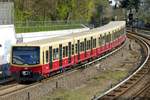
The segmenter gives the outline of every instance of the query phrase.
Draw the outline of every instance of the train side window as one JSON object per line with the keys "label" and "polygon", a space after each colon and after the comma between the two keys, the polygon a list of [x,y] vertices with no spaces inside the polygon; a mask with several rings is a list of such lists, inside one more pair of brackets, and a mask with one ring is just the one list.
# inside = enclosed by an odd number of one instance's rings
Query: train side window
{"label": "train side window", "polygon": [[114,33],[116,32],[113,31],[111,36],[112,42],[114,39]]}
{"label": "train side window", "polygon": [[74,45],[72,45],[72,55],[74,55]]}
{"label": "train side window", "polygon": [[82,42],[82,51],[84,51],[84,42]]}
{"label": "train side window", "polygon": [[49,55],[48,54],[48,49],[46,52],[46,63],[48,63],[49,59],[48,60]]}
{"label": "train side window", "polygon": [[63,57],[65,57],[65,47],[63,47]]}
{"label": "train side window", "polygon": [[55,56],[57,60],[59,57],[58,47],[57,49],[56,47],[56,51]]}
{"label": "train side window", "polygon": [[84,51],[84,42],[81,42],[81,46],[80,49],[81,47],[81,51]]}
{"label": "train side window", "polygon": [[91,40],[89,40],[89,48],[88,49],[92,48],[91,47]]}
{"label": "train side window", "polygon": [[76,43],[75,45],[75,53],[77,54],[78,49],[77,51],[78,48]]}
{"label": "train side window", "polygon": [[56,49],[53,49],[53,60],[55,60],[55,55]]}
{"label": "train side window", "polygon": [[93,48],[97,47],[96,46],[96,39],[94,39],[93,42]]}
{"label": "train side window", "polygon": [[111,33],[109,31],[108,38],[108,42],[112,41],[111,40]]}
{"label": "train side window", "polygon": [[102,43],[101,44],[102,38],[101,34],[98,39],[99,45],[100,47]]}
{"label": "train side window", "polygon": [[44,59],[45,61],[44,56],[45,58],[44,54],[44,50],[43,53],[43,64],[45,64]]}
{"label": "train side window", "polygon": [[105,34],[102,38],[102,44],[104,45],[106,40],[105,39]]}
{"label": "train side window", "polygon": [[86,48],[87,46],[86,50],[88,50],[89,44],[88,43],[88,39],[87,41],[86,45],[87,43]]}
{"label": "train side window", "polygon": [[87,49],[87,46],[86,37],[84,40],[84,51],[88,50]]}
{"label": "train side window", "polygon": [[101,44],[101,38],[99,36],[98,41],[100,47]]}
{"label": "train side window", "polygon": [[1,47],[2,47],[1,43],[0,46]]}
{"label": "train side window", "polygon": [[66,55],[65,55],[67,58],[68,54],[68,46],[66,46]]}
{"label": "train side window", "polygon": [[68,43],[68,48],[69,50],[68,49],[69,53],[69,58],[71,55],[71,42]]}
{"label": "train side window", "polygon": [[83,51],[85,50],[85,46],[84,42],[82,42],[83,48],[82,52]]}
{"label": "train side window", "polygon": [[77,41],[77,42],[78,54],[80,53],[80,40]]}
{"label": "train side window", "polygon": [[49,47],[49,54],[50,60],[49,58],[50,62],[50,66],[49,64],[51,70],[52,68],[52,47]]}
{"label": "train side window", "polygon": [[93,37],[91,37],[91,41],[90,46],[91,50],[93,47]]}
{"label": "train side window", "polygon": [[109,34],[107,34],[107,42],[109,42]]}
{"label": "train side window", "polygon": [[78,48],[80,48],[79,52],[82,51],[82,42],[80,42],[80,47]]}

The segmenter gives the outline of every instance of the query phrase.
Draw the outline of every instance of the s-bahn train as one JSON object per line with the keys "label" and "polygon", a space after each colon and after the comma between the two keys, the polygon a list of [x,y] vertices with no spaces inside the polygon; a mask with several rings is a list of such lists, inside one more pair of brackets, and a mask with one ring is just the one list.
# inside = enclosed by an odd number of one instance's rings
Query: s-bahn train
{"label": "s-bahn train", "polygon": [[101,27],[92,29],[88,31],[78,33],[74,33],[64,36],[35,41],[27,43],[23,43],[14,45],[12,46],[11,55],[11,61],[10,66],[11,64],[10,70],[12,75],[18,82],[29,81],[37,81],[50,76],[53,72],[59,71],[66,68],[70,68],[74,65],[76,65],[79,63],[87,61],[90,59],[95,59],[93,58],[99,57],[107,52],[112,50],[123,43],[126,39],[126,34],[125,21],[113,21],[108,24]]}

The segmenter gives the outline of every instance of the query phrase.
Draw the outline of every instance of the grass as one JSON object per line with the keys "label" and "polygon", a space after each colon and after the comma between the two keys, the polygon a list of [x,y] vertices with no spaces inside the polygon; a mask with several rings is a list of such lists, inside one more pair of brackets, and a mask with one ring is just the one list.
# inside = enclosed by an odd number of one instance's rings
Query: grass
{"label": "grass", "polygon": [[[106,71],[92,78],[87,81],[86,85],[84,85],[84,86],[77,89],[71,90],[63,89],[59,89],[55,90],[52,94],[49,94],[49,95],[42,98],[42,100],[89,100],[91,99],[93,95],[98,95],[103,91],[108,87],[109,87],[110,83],[110,81],[114,83],[112,84],[116,84],[118,81],[118,80],[122,79],[127,75],[127,71]],[[105,86],[105,89],[104,88]]]}
{"label": "grass", "polygon": [[35,23],[37,22],[33,23],[16,23],[15,25],[16,33],[23,33],[32,32],[47,31],[57,30],[72,29],[81,28],[84,26],[80,25],[83,23],[40,23],[42,22],[38,23],[39,22]]}

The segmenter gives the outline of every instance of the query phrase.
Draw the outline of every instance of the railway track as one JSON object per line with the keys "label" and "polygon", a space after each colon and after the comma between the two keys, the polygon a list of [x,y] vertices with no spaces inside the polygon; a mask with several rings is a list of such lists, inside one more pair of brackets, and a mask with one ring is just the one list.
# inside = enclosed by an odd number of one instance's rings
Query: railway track
{"label": "railway track", "polygon": [[135,38],[137,42],[139,42],[143,48],[143,53],[145,52],[147,53],[143,56],[145,56],[145,60],[141,61],[143,62],[135,72],[126,79],[114,87],[107,91],[103,94],[93,99],[96,100],[106,100],[123,99],[139,99],[139,97],[142,97],[143,93],[144,92],[149,91],[150,85],[148,80],[150,80],[150,75],[149,77],[150,71],[150,61],[149,57],[150,51],[149,52],[150,48],[149,49],[150,45],[149,37],[146,36],[148,35],[144,35],[140,33],[140,35],[138,32],[138,34],[134,32],[131,32],[127,35],[131,38]]}

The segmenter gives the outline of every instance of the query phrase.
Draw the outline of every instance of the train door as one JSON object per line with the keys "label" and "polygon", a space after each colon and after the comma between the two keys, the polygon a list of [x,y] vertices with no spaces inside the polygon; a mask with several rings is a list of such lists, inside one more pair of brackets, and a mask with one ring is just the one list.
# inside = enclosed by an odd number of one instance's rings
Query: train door
{"label": "train door", "polygon": [[52,46],[50,46],[49,49],[49,66],[51,70],[53,65],[52,58]]}
{"label": "train door", "polygon": [[68,52],[69,55],[68,56],[68,63],[71,63],[71,42],[68,43],[69,52],[68,50],[69,54]]}
{"label": "train door", "polygon": [[59,66],[62,66],[62,44],[59,44]]}

